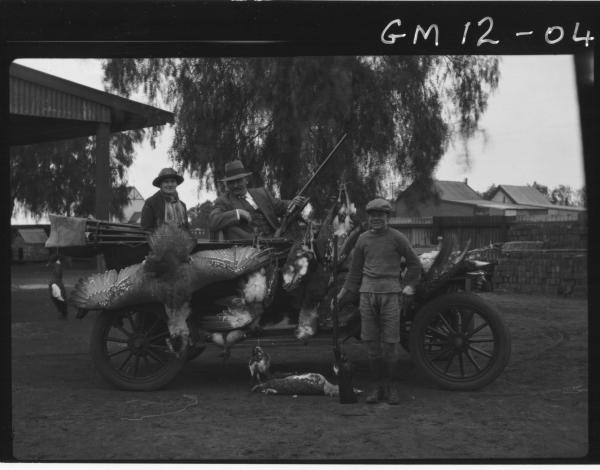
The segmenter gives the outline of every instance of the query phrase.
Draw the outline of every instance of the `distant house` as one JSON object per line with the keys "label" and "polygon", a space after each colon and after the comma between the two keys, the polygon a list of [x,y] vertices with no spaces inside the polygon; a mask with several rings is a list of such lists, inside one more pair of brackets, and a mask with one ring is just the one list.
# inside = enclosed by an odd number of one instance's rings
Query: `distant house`
{"label": "distant house", "polygon": [[27,261],[47,261],[49,254],[48,249],[44,246],[48,237],[46,231],[42,228],[34,225],[29,228],[20,228],[16,226],[11,227],[12,231],[11,254],[12,261],[24,262]]}
{"label": "distant house", "polygon": [[139,191],[134,187],[128,187],[128,204],[123,207],[123,217],[120,219],[114,218],[113,222],[130,223],[139,224],[141,217],[141,211],[143,207],[144,203],[144,199]]}
{"label": "distant house", "polygon": [[492,215],[502,215],[511,216],[519,214],[535,215],[548,213],[546,208],[530,205],[519,205],[512,203],[485,200],[465,182],[434,180],[433,187],[429,191],[432,195],[424,199],[420,197],[414,185],[410,186],[400,194],[394,204],[395,217],[469,216]]}
{"label": "distant house", "polygon": [[529,186],[499,185],[493,193],[490,200],[494,202],[515,204],[520,206],[525,205],[547,209],[547,214],[551,216],[570,215],[574,218],[577,218],[579,214],[586,212],[586,208],[555,205],[550,202],[545,195],[533,187]]}
{"label": "distant house", "polygon": [[141,211],[138,211],[133,213],[127,222],[127,223],[134,224],[141,224]]}

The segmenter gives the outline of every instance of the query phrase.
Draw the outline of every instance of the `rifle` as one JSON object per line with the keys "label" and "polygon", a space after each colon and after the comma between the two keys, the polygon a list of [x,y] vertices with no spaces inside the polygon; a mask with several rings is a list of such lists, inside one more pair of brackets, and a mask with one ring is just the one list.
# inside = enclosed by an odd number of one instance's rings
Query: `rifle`
{"label": "rifle", "polygon": [[[301,196],[305,193],[308,188],[325,165],[330,160],[347,136],[346,132],[337,143],[335,146],[315,171],[311,177],[294,197]],[[286,231],[290,223],[295,219],[297,215],[303,208],[301,207],[295,207],[293,210],[289,205],[280,226],[276,231],[274,236],[279,237]]]}
{"label": "rifle", "polygon": [[[343,404],[347,404],[356,403],[357,401],[352,382],[352,374],[349,362],[341,350],[338,337],[339,323],[338,315],[339,309],[337,294],[334,287],[333,306],[332,318],[333,320],[333,349],[339,387],[339,401]],[[336,286],[338,263],[338,236],[334,234],[333,241],[333,285]]]}

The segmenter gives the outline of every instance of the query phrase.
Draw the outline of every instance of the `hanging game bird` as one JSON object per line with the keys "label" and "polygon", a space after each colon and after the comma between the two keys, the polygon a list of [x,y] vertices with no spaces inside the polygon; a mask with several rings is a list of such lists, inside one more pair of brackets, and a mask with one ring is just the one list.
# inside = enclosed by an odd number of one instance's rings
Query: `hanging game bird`
{"label": "hanging game bird", "polygon": [[240,329],[236,329],[228,332],[214,332],[209,335],[209,339],[214,343],[218,345],[223,347],[223,351],[220,356],[224,359],[229,359],[231,352],[231,347],[236,343],[240,341],[246,337],[246,333]]}
{"label": "hanging game bird", "polygon": [[356,214],[356,207],[350,200],[345,183],[340,188],[338,198],[338,202],[340,205],[337,213],[332,222],[334,234],[335,234],[342,238],[346,236],[352,229],[353,223],[352,216]]}
{"label": "hanging game bird", "polygon": [[47,266],[52,266],[53,275],[48,285],[49,287],[49,292],[51,300],[56,307],[60,315],[60,319],[66,320],[68,315],[68,310],[66,290],[63,281],[63,274],[61,261],[59,256],[55,254],[50,256]]}
{"label": "hanging game bird", "polygon": [[271,248],[261,249],[248,246],[235,246],[224,249],[200,251],[190,255],[196,241],[184,230],[166,224],[161,226],[149,236],[150,253],[143,262],[125,268],[119,271],[111,270],[91,276],[78,282],[72,295],[72,301],[78,308],[87,310],[110,309],[117,309],[141,303],[156,302],[163,304],[168,318],[167,325],[172,339],[181,338],[181,348],[190,343],[190,333],[186,321],[191,312],[190,302],[193,292],[214,282],[238,278],[243,275],[258,270],[270,261]]}

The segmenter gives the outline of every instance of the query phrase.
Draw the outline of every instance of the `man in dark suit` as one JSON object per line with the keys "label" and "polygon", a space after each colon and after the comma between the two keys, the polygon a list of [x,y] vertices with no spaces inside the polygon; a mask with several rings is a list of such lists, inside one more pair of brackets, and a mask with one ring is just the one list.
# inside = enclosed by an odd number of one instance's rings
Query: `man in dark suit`
{"label": "man in dark suit", "polygon": [[307,202],[307,198],[300,196],[295,197],[292,201],[288,201],[275,198],[264,188],[248,188],[248,176],[252,174],[246,170],[241,161],[235,160],[225,164],[225,178],[221,179],[227,185],[227,192],[217,198],[209,218],[209,229],[214,232],[222,231],[224,240],[253,239],[256,234],[261,237],[272,237],[280,224],[280,219],[286,212],[289,205],[291,210],[296,206],[302,206]]}

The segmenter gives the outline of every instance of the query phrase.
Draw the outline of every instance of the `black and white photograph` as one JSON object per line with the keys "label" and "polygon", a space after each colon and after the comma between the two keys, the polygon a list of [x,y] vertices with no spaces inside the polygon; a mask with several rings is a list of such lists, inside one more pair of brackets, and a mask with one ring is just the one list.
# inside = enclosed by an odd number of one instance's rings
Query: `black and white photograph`
{"label": "black and white photograph", "polygon": [[[538,33],[547,43],[571,41],[560,53],[506,53],[493,47],[492,17],[469,17],[455,27],[459,44],[478,34],[485,47],[437,52],[433,44],[449,40],[433,18],[414,28],[403,23],[397,10],[390,9],[376,38],[389,52],[296,53],[294,49],[244,51],[243,44],[219,53],[169,51],[134,55],[125,43],[123,53],[36,55],[16,56],[7,68],[10,244],[10,458],[22,462],[395,463],[571,460],[586,459],[590,453],[588,227],[590,128],[593,104],[595,32],[584,21],[529,32],[521,23],[511,34],[514,42]],[[394,53],[393,42],[428,43],[428,49]]]}

